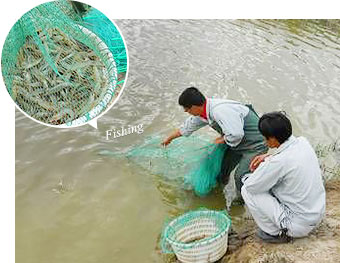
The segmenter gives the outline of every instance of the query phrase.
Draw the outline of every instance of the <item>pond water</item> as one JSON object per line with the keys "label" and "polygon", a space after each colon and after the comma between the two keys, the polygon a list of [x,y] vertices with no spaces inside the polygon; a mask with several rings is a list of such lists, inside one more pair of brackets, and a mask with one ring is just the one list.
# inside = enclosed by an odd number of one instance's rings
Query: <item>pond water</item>
{"label": "pond water", "polygon": [[[98,123],[98,131],[88,125],[70,130],[49,128],[35,123],[16,111],[16,261],[25,263],[96,262],[144,263],[163,261],[159,248],[159,236],[166,218],[202,206],[214,209],[224,209],[224,198],[219,190],[204,198],[195,197],[191,192],[180,190],[160,174],[152,174],[123,157],[99,154],[104,151],[122,153],[142,143],[146,137],[156,134],[166,135],[179,125],[187,116],[177,104],[178,95],[188,86],[194,85],[209,97],[227,98],[252,103],[257,111],[261,113],[276,110],[285,110],[291,118],[294,134],[306,136],[314,145],[319,143],[328,144],[339,138],[340,121],[340,23],[336,21],[264,20],[117,20],[116,22],[125,38],[128,47],[130,68],[125,90],[117,103]],[[106,130],[143,124],[144,131],[140,134],[134,133],[127,136],[106,140]],[[236,226],[243,209],[235,207],[230,213]],[[207,127],[200,132],[215,136]]]}

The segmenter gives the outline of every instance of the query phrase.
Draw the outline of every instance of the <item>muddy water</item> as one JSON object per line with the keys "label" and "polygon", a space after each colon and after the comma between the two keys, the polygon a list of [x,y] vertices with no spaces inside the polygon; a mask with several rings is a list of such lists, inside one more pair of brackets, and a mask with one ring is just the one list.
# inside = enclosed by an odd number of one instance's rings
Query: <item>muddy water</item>
{"label": "muddy water", "polygon": [[[158,240],[164,220],[168,217],[201,206],[217,209],[224,208],[224,201],[220,190],[202,200],[189,192],[182,191],[159,175],[151,174],[125,159],[99,154],[104,150],[123,152],[142,142],[145,137],[160,132],[165,134],[181,123],[187,117],[177,105],[177,96],[186,86],[195,85],[210,97],[223,97],[252,103],[260,113],[279,109],[287,112],[291,118],[295,134],[307,136],[313,143],[329,143],[338,138],[340,129],[340,54],[339,23],[320,21],[224,21],[206,20],[202,21],[180,20],[121,20],[116,21],[126,39],[130,60],[130,69],[126,87],[120,100],[98,123],[98,131],[88,126],[66,130],[48,128],[37,124],[16,112],[16,262],[34,263],[85,262],[142,262],[163,262],[158,247]],[[105,130],[143,124],[144,132],[106,141]],[[243,211],[236,207],[232,212],[233,221],[236,225]]]}

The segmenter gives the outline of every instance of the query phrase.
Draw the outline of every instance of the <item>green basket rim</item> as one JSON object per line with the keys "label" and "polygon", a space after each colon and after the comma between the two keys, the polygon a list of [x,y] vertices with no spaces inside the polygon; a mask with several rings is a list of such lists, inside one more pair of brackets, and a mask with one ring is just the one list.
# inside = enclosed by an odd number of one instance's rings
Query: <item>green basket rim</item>
{"label": "green basket rim", "polygon": [[[231,225],[231,220],[229,216],[223,211],[207,210],[197,210],[199,211],[194,211],[188,212],[176,218],[169,223],[165,229],[164,234],[166,239],[170,244],[174,244],[182,246],[182,248],[191,248],[195,246],[204,245],[210,243],[224,235],[229,229]],[[216,214],[216,215],[224,217],[226,220],[226,228],[218,232],[214,235],[206,239],[199,240],[191,243],[187,243],[178,241],[171,238],[167,236],[167,234],[172,225],[186,217],[190,214],[205,214],[203,213],[212,214]]]}

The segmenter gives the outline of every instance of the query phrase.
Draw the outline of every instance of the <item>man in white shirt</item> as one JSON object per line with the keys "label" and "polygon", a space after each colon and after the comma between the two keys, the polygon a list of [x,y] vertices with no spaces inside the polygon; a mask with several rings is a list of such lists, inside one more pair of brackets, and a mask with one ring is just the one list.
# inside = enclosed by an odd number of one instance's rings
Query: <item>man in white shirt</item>
{"label": "man in white shirt", "polygon": [[220,99],[206,99],[204,95],[195,87],[189,87],[179,96],[179,103],[184,109],[184,111],[192,115],[185,121],[183,125],[164,140],[162,144],[166,147],[172,140],[181,136],[189,136],[195,131],[207,125],[211,127],[221,135],[215,139],[215,143],[225,143],[227,146],[224,156],[219,179],[224,184],[228,183],[230,174],[238,164],[234,177],[238,198],[242,198],[240,193],[242,184],[241,177],[250,172],[249,165],[252,158],[261,153],[265,153],[268,149],[266,145],[263,137],[258,130],[258,122],[259,118],[251,105],[244,105],[236,101]]}
{"label": "man in white shirt", "polygon": [[325,211],[325,192],[318,160],[314,150],[309,143],[306,138],[302,137],[295,138],[292,134],[292,127],[288,118],[282,112],[271,112],[263,115],[259,121],[259,130],[266,139],[268,147],[277,149],[272,155],[266,154],[255,157],[250,164],[250,169],[252,173],[247,175],[242,178],[244,184],[241,191],[243,198],[259,229],[257,234],[264,242],[277,243],[288,242],[293,237],[302,237],[306,236],[320,223]]}

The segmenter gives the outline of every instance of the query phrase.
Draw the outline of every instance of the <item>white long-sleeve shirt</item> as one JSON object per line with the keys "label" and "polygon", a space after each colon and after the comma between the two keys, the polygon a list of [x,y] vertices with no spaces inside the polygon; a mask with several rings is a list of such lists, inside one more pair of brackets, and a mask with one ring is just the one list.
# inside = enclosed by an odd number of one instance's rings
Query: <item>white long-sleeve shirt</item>
{"label": "white long-sleeve shirt", "polygon": [[222,130],[225,142],[232,147],[236,147],[241,141],[244,135],[244,119],[249,112],[249,108],[238,102],[232,100],[218,99],[207,99],[207,103],[206,107],[207,113],[207,120],[199,116],[190,116],[183,124],[180,128],[181,135],[185,136],[189,136],[195,131],[207,125],[211,125],[215,122],[219,125]]}
{"label": "white long-sleeve shirt", "polygon": [[276,152],[262,163],[259,166],[245,181],[243,187],[252,194],[262,193],[271,191],[272,194],[277,198],[279,202],[285,206],[299,218],[305,221],[314,223],[320,221],[325,211],[325,191],[322,180],[321,172],[316,154],[312,147],[309,143],[306,138],[302,137],[297,138],[292,135],[287,141],[280,145]]}

